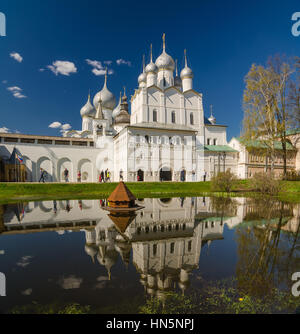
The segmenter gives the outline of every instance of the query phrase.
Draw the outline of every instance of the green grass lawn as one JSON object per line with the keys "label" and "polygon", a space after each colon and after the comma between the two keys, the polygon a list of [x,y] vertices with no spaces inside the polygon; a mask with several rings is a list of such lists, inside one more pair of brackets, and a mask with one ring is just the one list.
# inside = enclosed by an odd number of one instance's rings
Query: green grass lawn
{"label": "green grass lawn", "polygon": [[[103,198],[108,197],[118,183],[47,183],[43,184],[33,183],[0,183],[0,202],[13,202],[23,200],[34,200],[39,199],[43,200],[50,199],[67,199],[76,198],[80,199]],[[181,197],[211,195],[224,195],[221,193],[212,193],[210,187],[210,182],[149,182],[131,183],[127,183],[127,185],[137,198],[152,197]],[[300,182],[294,181],[282,181],[282,189],[279,195],[279,199],[296,202],[300,202]],[[247,180],[239,180],[230,196],[258,196],[260,195],[251,191],[250,182]]]}

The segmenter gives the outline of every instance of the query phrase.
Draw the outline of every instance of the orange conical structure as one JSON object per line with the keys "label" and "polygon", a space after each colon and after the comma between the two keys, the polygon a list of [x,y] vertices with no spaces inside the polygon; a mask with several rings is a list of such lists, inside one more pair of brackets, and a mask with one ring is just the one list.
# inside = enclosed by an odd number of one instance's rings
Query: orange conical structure
{"label": "orange conical structure", "polygon": [[108,206],[114,208],[114,207],[119,208],[131,208],[135,206],[135,202],[136,198],[135,197],[127,187],[124,182],[121,181],[115,189],[111,194],[108,199]]}
{"label": "orange conical structure", "polygon": [[114,223],[117,228],[121,233],[125,233],[125,232],[127,228],[136,216],[134,213],[129,212],[125,212],[123,213],[112,213],[108,215],[110,218]]}

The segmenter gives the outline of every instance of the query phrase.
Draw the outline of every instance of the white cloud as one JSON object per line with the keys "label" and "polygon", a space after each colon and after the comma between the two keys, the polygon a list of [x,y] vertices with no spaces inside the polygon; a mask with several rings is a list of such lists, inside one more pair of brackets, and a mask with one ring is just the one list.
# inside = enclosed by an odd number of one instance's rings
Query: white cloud
{"label": "white cloud", "polygon": [[5,127],[1,127],[3,128],[0,128],[0,133],[8,133],[11,131],[7,128]]}
{"label": "white cloud", "polygon": [[131,66],[131,62],[129,61],[127,61],[123,59],[119,59],[117,60],[116,61],[117,65],[124,65]]}
{"label": "white cloud", "polygon": [[[106,68],[102,65],[101,61],[86,59],[87,64],[88,64],[93,67],[92,72],[94,75],[98,76],[105,75],[106,71]],[[109,69],[108,72],[109,75],[114,73],[115,72],[111,69]],[[113,63],[110,61],[104,61],[104,63],[109,63],[107,62]]]}
{"label": "white cloud", "polygon": [[20,98],[18,99],[25,98],[27,97],[21,93],[22,91],[22,89],[20,87],[16,86],[11,86],[13,87],[8,87],[7,90],[11,92],[12,92],[12,93],[15,98]]}
{"label": "white cloud", "polygon": [[70,277],[63,277],[59,280],[58,284],[64,289],[68,290],[69,289],[76,289],[80,288],[80,286],[83,280],[82,278],[78,278],[73,275],[68,276]]}
{"label": "white cloud", "polygon": [[46,66],[56,75],[60,74],[63,75],[68,76],[72,73],[77,73],[77,69],[74,63],[73,62],[65,61],[60,61],[58,60],[54,62],[50,65]]}
{"label": "white cloud", "polygon": [[21,294],[27,296],[31,295],[33,290],[31,289],[33,288],[29,288],[21,292]]}
{"label": "white cloud", "polygon": [[2,82],[3,84],[7,84],[8,81],[7,80],[3,80]]}
{"label": "white cloud", "polygon": [[19,87],[17,86],[13,86],[11,87],[6,88],[8,89],[8,90],[13,92],[14,91],[19,91],[19,92],[23,90]]}
{"label": "white cloud", "polygon": [[16,52],[12,52],[11,54],[10,52],[10,57],[14,58],[17,62],[22,62],[23,58],[20,54]]}
{"label": "white cloud", "polygon": [[93,70],[92,68],[92,73],[97,76],[104,75],[105,75],[106,71],[105,69],[101,70],[103,69],[100,70],[95,68]]}
{"label": "white cloud", "polygon": [[23,268],[29,265],[30,264],[30,260],[34,257],[32,256],[23,256],[20,261],[16,263],[17,265],[18,266],[23,267]]}
{"label": "white cloud", "polygon": [[106,69],[101,65],[103,64],[99,61],[95,60],[86,59],[87,64],[91,65],[94,68],[96,68],[100,70],[101,69]]}
{"label": "white cloud", "polygon": [[112,61],[110,60],[108,60],[103,62],[105,63],[103,64],[110,65],[112,64]]}
{"label": "white cloud", "polygon": [[70,124],[63,124],[61,127],[62,130],[68,130],[72,128]]}
{"label": "white cloud", "polygon": [[52,128],[59,128],[63,125],[59,122],[55,121],[56,122],[53,122],[47,127]]}
{"label": "white cloud", "polygon": [[0,129],[0,133],[20,133],[20,131],[16,130],[13,131],[9,129],[6,127],[1,127]]}

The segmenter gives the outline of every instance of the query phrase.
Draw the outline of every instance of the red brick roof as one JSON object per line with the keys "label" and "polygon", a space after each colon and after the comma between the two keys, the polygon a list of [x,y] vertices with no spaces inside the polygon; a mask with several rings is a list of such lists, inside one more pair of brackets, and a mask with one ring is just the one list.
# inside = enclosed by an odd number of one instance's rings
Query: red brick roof
{"label": "red brick roof", "polygon": [[126,202],[135,201],[136,199],[135,197],[127,187],[124,182],[121,181],[114,190],[111,194],[108,199],[108,202]]}

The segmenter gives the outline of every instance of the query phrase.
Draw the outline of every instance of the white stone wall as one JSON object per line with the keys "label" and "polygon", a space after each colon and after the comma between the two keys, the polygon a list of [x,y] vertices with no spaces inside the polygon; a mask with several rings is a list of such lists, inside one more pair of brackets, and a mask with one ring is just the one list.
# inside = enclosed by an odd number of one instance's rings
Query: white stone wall
{"label": "white stone wall", "polygon": [[40,167],[46,170],[48,175],[47,176],[46,182],[64,182],[63,172],[66,167],[69,171],[69,182],[77,182],[77,174],[78,170],[81,170],[82,178],[82,182],[95,182],[97,178],[96,163],[96,158],[99,151],[96,148],[87,146],[57,145],[34,144],[24,143],[5,143],[4,146],[0,147],[0,155],[9,158],[15,146],[17,148],[23,157],[27,170],[28,177],[27,181],[38,182],[40,177]]}

